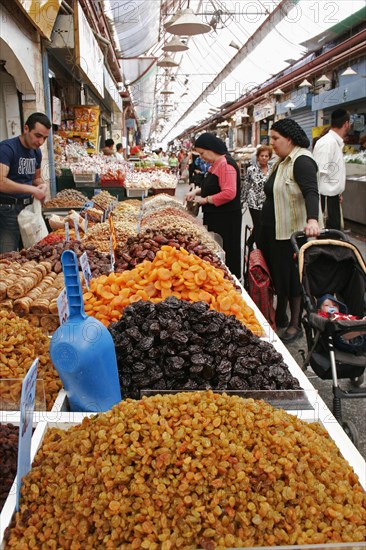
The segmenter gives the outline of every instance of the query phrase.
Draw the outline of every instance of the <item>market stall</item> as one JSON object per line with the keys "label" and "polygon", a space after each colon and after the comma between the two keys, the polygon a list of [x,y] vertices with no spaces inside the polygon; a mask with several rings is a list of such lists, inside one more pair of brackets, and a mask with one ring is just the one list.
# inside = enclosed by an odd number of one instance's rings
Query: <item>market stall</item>
{"label": "market stall", "polygon": [[[93,499],[96,515],[103,509],[110,544],[134,543],[140,547],[172,547],[167,543],[192,544],[204,548],[214,544],[230,546],[274,546],[311,543],[334,549],[335,542],[353,542],[352,548],[364,547],[361,501],[366,484],[364,460],[340,427],[316,391],[243,288],[222,263],[218,243],[171,195],[159,195],[143,200],[128,200],[109,208],[112,221],[94,221],[81,240],[63,240],[42,248],[42,244],[1,260],[8,270],[36,269],[31,259],[38,258],[38,272],[46,261],[45,270],[62,276],[60,258],[63,249],[76,251],[78,257],[86,252],[93,272],[89,288],[83,283],[85,312],[107,326],[114,342],[123,401],[111,411],[89,419],[92,414],[68,412],[68,398],[63,390],[48,408],[54,412],[34,413],[36,429],[33,437],[32,459],[38,448],[37,465],[26,480],[16,529],[10,532],[7,547],[17,546],[19,540],[37,541],[38,534],[25,529],[25,509],[31,510],[34,502],[49,509],[50,503],[71,500],[75,506],[57,541],[62,547],[78,537],[80,544],[101,545],[101,532],[84,499]],[[75,456],[90,456],[99,494],[85,493],[84,475],[79,476]],[[5,323],[18,322],[8,290],[11,285],[6,281],[0,306]],[[128,528],[125,522],[129,488],[138,491],[131,496],[137,504],[154,487],[150,501],[137,505]],[[15,500],[12,490],[1,514],[1,538],[14,513]],[[30,287],[20,299],[25,299],[30,309],[34,306],[30,294],[39,284],[35,273]],[[2,422],[19,421],[19,412],[3,411]],[[156,495],[160,495],[162,520],[155,515]],[[110,248],[112,228],[118,234],[117,245]],[[105,206],[112,203],[105,191],[100,192]],[[269,498],[266,491],[273,486],[279,495]],[[49,490],[43,491],[37,479],[46,480]],[[57,453],[60,469],[53,465],[51,455]],[[113,470],[123,455],[127,462]],[[57,472],[57,487],[49,472]],[[318,499],[320,482],[325,496]],[[41,527],[42,536],[47,537],[47,526]],[[249,485],[251,493],[249,501],[245,495]],[[52,513],[45,521],[55,523]],[[44,521],[38,515],[29,521]],[[329,503],[326,508],[321,504],[325,497]],[[309,498],[314,511],[309,513]],[[16,367],[8,360],[8,369]],[[110,255],[113,249],[113,272]]]}

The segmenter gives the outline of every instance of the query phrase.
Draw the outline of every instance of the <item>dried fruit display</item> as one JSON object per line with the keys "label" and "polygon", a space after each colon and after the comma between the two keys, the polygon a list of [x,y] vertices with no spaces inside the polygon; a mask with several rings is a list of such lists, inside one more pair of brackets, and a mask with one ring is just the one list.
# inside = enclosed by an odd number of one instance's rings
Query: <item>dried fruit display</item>
{"label": "dried fruit display", "polygon": [[227,315],[234,315],[244,324],[255,333],[262,335],[263,330],[254,313],[231,282],[225,279],[223,271],[214,267],[197,256],[190,254],[185,250],[163,245],[156,255],[153,261],[145,260],[131,271],[125,271],[120,274],[114,272],[91,281],[90,291],[84,294],[84,303],[86,313],[97,318],[106,326],[119,319],[125,307],[131,303],[141,300],[149,300],[155,303],[165,299],[171,295],[181,299],[193,302],[198,301],[203,301],[209,304],[211,309],[223,312]]}
{"label": "dried fruit display", "polygon": [[179,231],[192,237],[202,241],[210,250],[216,253],[221,252],[219,245],[203,226],[196,223],[195,219],[190,214],[188,218],[181,218],[176,215],[163,215],[165,216],[147,217],[142,219],[141,228],[142,232],[148,229],[159,231],[163,226],[166,230],[173,231]]}
{"label": "dried fruit display", "polygon": [[160,230],[147,230],[134,237],[129,238],[125,244],[117,247],[116,254],[117,258],[115,268],[115,272],[121,272],[127,269],[131,269],[135,267],[145,259],[152,260],[163,245],[167,245],[179,248],[181,247],[205,260],[217,268],[222,269],[224,276],[235,284],[233,278],[225,265],[216,254],[209,249],[199,240],[177,229],[173,230],[167,230],[163,228]]}
{"label": "dried fruit display", "polygon": [[290,374],[281,354],[277,352],[270,343],[262,341],[245,327],[234,317],[210,310],[208,305],[203,302],[188,303],[171,296],[159,303],[140,301],[125,308],[122,318],[109,326],[115,345],[122,393],[124,397],[140,398],[140,389],[177,390],[217,389],[222,390],[265,390],[300,389],[299,381]]}
{"label": "dried fruit display", "polygon": [[17,467],[18,441],[19,427],[9,423],[7,424],[0,424],[0,513],[8,496],[11,487],[16,475]]}
{"label": "dried fruit display", "polygon": [[[50,410],[62,386],[61,382],[51,360],[49,353],[49,338],[42,333],[40,329],[32,325],[25,319],[18,317],[15,313],[0,310],[0,379],[14,379],[14,384],[0,385],[0,400],[3,404],[19,402],[22,381],[35,358],[39,357],[38,378],[43,380],[45,389],[47,410]],[[5,410],[7,406],[3,405],[0,409]]]}
{"label": "dried fruit display", "polygon": [[166,194],[160,194],[150,197],[146,198],[144,202],[144,213],[149,213],[168,207],[172,207],[180,209],[180,210],[185,211],[185,208],[182,203],[177,199],[170,196]]}
{"label": "dried fruit display", "polygon": [[123,401],[106,413],[84,419],[82,424],[65,431],[53,428],[48,431],[30,472],[24,479],[19,513],[15,516],[15,524],[7,534],[7,548],[82,548],[88,550],[99,548],[142,548],[157,550],[287,545],[364,542],[366,534],[365,494],[355,474],[325,430],[318,423],[309,423],[261,401],[205,392],[191,392]]}
{"label": "dried fruit display", "polygon": [[51,263],[51,269],[56,273],[62,272],[61,257],[63,250],[73,250],[79,258],[86,250],[93,278],[110,271],[110,259],[108,255],[101,253],[92,243],[70,240],[72,241],[64,241],[53,244],[42,245],[39,243],[30,248],[21,250],[20,252],[13,252],[2,255],[3,261],[8,263],[12,261],[23,263],[34,259],[36,263],[46,261]]}
{"label": "dried fruit display", "polygon": [[82,206],[88,201],[88,197],[79,191],[75,189],[66,189],[57,193],[54,198],[51,199],[44,204],[44,208],[62,208],[77,207]]}
{"label": "dried fruit display", "polygon": [[[91,228],[82,240],[83,245],[92,245],[99,251],[103,253],[108,253],[110,250],[110,226],[108,221],[103,223],[97,224]],[[127,222],[115,221],[114,225],[117,242],[125,242],[131,236],[136,235],[137,229],[137,222]]]}
{"label": "dried fruit display", "polygon": [[105,190],[102,190],[96,195],[92,198],[92,200],[95,204],[99,206],[105,210],[108,208],[111,203],[115,203],[117,199],[112,194]]}

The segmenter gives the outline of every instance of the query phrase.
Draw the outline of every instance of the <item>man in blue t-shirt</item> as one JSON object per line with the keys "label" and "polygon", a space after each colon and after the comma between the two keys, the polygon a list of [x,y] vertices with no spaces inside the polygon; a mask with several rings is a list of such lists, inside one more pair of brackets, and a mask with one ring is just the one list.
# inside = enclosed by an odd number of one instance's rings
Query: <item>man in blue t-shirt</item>
{"label": "man in blue t-shirt", "polygon": [[41,166],[42,154],[40,148],[46,140],[50,132],[51,122],[45,114],[37,112],[30,115],[25,124],[23,132],[20,136],[0,141],[0,253],[18,250],[20,242],[20,233],[17,219],[20,211],[28,205],[32,203],[34,198],[41,200],[45,198],[47,191],[47,184],[43,182],[41,175]]}

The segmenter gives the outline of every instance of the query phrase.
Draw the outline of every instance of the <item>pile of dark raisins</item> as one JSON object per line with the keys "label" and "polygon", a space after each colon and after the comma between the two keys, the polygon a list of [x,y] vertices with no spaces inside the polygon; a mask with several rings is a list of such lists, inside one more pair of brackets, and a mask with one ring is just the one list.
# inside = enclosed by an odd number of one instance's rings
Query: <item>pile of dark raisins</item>
{"label": "pile of dark raisins", "polygon": [[140,398],[140,390],[196,390],[205,389],[228,390],[270,390],[301,389],[298,380],[292,376],[280,353],[269,343],[261,340],[243,325],[233,316],[227,316],[222,313],[211,310],[205,302],[188,303],[172,296],[161,302],[154,304],[148,301],[139,301],[125,308],[122,318],[108,327],[115,343],[121,389],[123,397]]}

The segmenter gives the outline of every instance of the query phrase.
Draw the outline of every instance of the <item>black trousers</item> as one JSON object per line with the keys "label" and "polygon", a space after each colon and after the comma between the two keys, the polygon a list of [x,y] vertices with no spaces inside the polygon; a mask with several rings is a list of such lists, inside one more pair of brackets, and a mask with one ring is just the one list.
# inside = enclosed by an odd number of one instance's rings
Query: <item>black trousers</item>
{"label": "black trousers", "polygon": [[321,203],[323,214],[326,210],[327,214],[325,227],[328,229],[333,229],[342,230],[342,215],[341,210],[340,195],[331,196],[327,196],[321,195]]}

